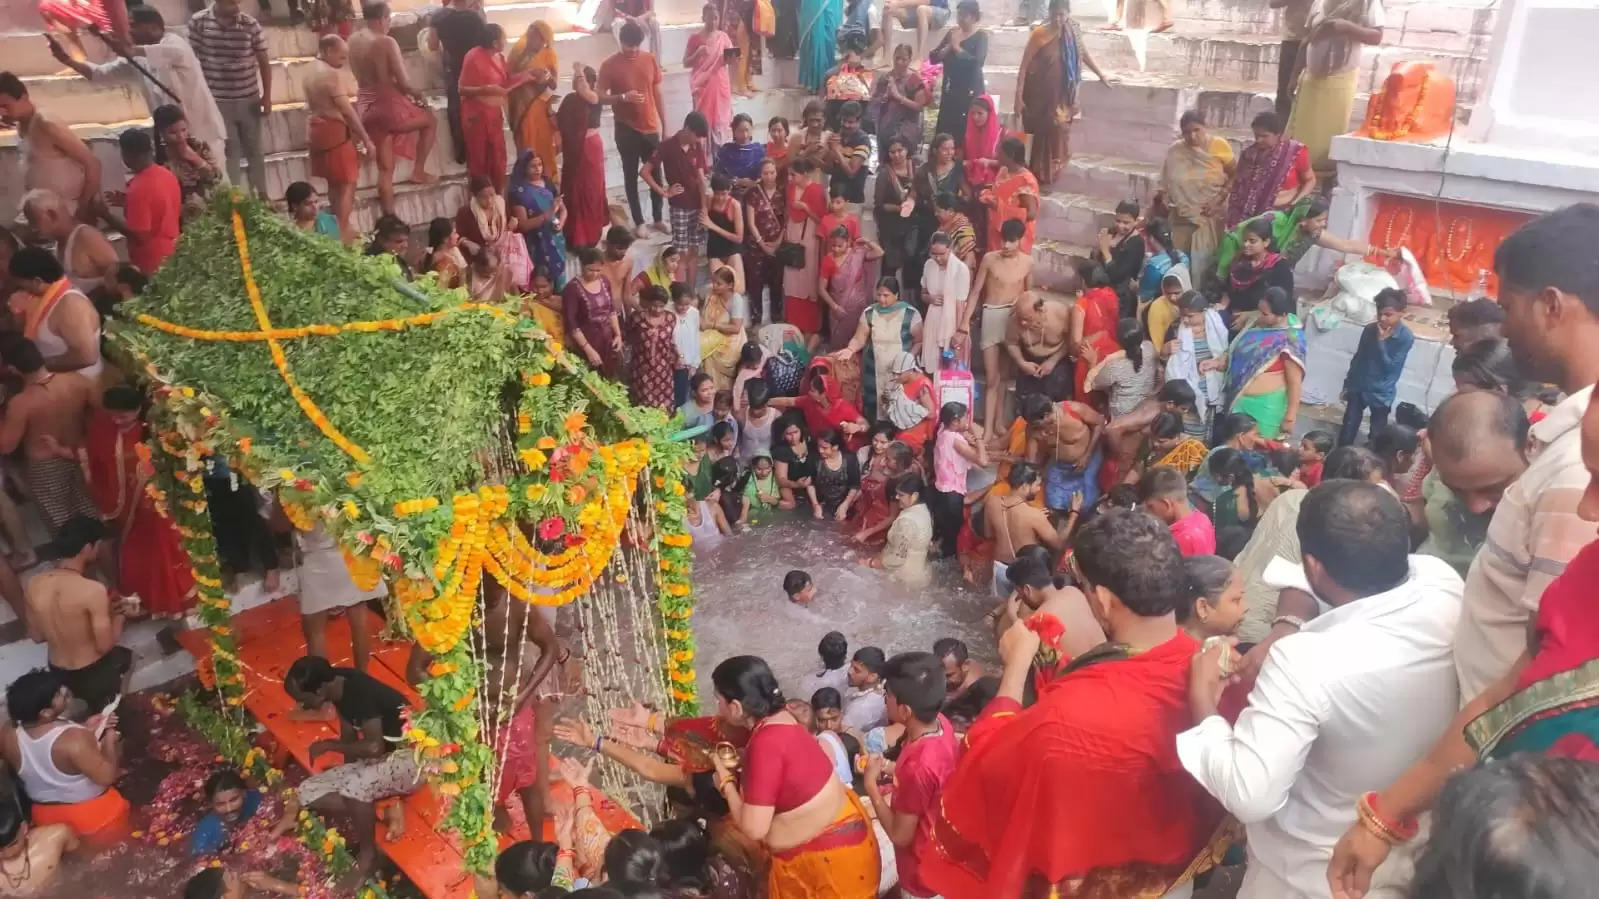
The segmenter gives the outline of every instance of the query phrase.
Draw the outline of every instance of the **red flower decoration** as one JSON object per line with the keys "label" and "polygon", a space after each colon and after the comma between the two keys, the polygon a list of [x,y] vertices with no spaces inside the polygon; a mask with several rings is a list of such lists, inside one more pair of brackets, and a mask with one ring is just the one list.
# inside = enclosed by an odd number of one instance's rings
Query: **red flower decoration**
{"label": "red flower decoration", "polygon": [[562,537],[565,532],[564,521],[558,517],[550,517],[539,523],[537,532],[540,540],[552,540]]}
{"label": "red flower decoration", "polygon": [[1058,618],[1048,613],[1036,613],[1024,620],[1024,626],[1038,634],[1042,645],[1057,647],[1064,634],[1065,628]]}
{"label": "red flower decoration", "polygon": [[402,557],[396,552],[391,552],[382,557],[382,564],[388,567],[397,569],[403,567],[404,561]]}
{"label": "red flower decoration", "polygon": [[294,482],[295,489],[308,492],[312,490],[314,485],[309,480],[303,479],[299,479]]}
{"label": "red flower decoration", "polygon": [[568,547],[575,547],[585,542],[584,538],[581,535],[573,533],[574,534],[567,534],[564,539],[565,545]]}
{"label": "red flower decoration", "polygon": [[368,531],[361,531],[356,534],[357,540],[364,545],[370,546],[375,544],[375,537]]}

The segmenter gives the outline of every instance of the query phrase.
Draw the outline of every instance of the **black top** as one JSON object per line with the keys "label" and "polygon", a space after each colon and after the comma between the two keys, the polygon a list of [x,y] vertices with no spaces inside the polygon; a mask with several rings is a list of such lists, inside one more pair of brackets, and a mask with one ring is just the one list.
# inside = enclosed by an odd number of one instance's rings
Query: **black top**
{"label": "black top", "polygon": [[943,64],[942,89],[936,133],[947,133],[954,137],[958,143],[964,140],[966,119],[972,100],[986,92],[983,72],[988,46],[988,34],[986,30],[979,30],[963,41],[960,51],[950,50],[950,38],[947,32],[940,45],[929,54],[932,62]]}
{"label": "black top", "polygon": [[786,444],[772,447],[772,457],[775,463],[786,463],[788,467],[787,479],[791,481],[796,481],[802,478],[815,476],[817,455],[814,448],[810,448],[808,444],[802,444],[808,450],[803,458],[797,456],[794,449]]}
{"label": "black top", "polygon": [[1294,286],[1293,265],[1285,258],[1281,258],[1274,266],[1252,282],[1236,289],[1230,276],[1226,283],[1227,307],[1220,309],[1227,324],[1231,329],[1233,316],[1256,311],[1267,289],[1274,286],[1283,288],[1290,297],[1294,296]]}
{"label": "black top", "polygon": [[449,9],[435,16],[432,22],[442,48],[445,66],[448,71],[459,73],[465,55],[480,42],[485,19],[482,13],[475,10],[459,9]]}
{"label": "black top", "polygon": [[335,667],[332,673],[345,679],[341,697],[334,704],[342,720],[357,728],[373,719],[381,720],[385,739],[397,744],[403,733],[401,715],[407,704],[405,697],[395,689],[359,670],[351,668]]}
{"label": "black top", "polygon": [[839,458],[840,464],[837,469],[831,469],[819,457],[816,463],[813,484],[817,490],[818,498],[828,514],[832,514],[847,496],[850,490],[860,488],[860,473],[858,460],[855,454],[841,449]]}
{"label": "black top", "polygon": [[[708,258],[726,261],[733,255],[741,252],[743,245],[706,228],[707,253]],[[733,218],[726,211],[712,208],[707,203],[707,215],[719,227],[730,232],[735,231]]]}

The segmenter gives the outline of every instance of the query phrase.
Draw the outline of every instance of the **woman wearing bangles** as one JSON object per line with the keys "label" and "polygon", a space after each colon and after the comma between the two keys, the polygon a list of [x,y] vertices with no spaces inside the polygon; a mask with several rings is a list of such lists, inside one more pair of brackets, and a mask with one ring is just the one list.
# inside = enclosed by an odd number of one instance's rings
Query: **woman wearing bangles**
{"label": "woman wearing bangles", "polygon": [[732,876],[719,879],[750,885],[750,890],[713,893],[712,899],[731,899],[754,894],[752,887],[764,878],[767,861],[765,848],[733,826],[727,803],[713,786],[717,778],[710,760],[719,742],[742,748],[748,739],[749,731],[718,716],[672,719],[638,705],[609,711],[610,733],[598,733],[582,720],[566,719],[556,722],[552,733],[557,739],[594,750],[652,782],[667,786],[669,799],[673,789],[681,790],[691,801],[697,814],[705,817],[713,853],[727,861]]}
{"label": "woman wearing bangles", "polygon": [[770,899],[871,899],[877,895],[881,863],[872,824],[859,797],[836,778],[831,760],[810,733],[785,707],[785,698],[769,666],[757,656],[737,656],[721,662],[711,674],[718,701],[718,719],[752,727],[740,764],[714,752],[715,787],[729,807],[730,820],[747,835],[759,841],[772,853],[766,891]]}

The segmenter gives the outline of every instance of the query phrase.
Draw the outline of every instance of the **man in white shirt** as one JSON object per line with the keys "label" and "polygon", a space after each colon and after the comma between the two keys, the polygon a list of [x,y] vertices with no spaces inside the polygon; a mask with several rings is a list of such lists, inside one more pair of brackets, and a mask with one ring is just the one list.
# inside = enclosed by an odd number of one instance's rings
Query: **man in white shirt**
{"label": "man in white shirt", "polygon": [[818,690],[829,687],[838,691],[841,697],[849,691],[848,643],[843,634],[834,630],[824,635],[816,648],[822,664],[821,669],[800,678],[798,693],[791,697],[809,703]]}
{"label": "man in white shirt", "polygon": [[1539,217],[1513,232],[1495,252],[1495,268],[1500,280],[1499,299],[1507,317],[1502,328],[1517,364],[1527,379],[1556,384],[1569,396],[1529,429],[1529,466],[1503,494],[1466,579],[1465,610],[1455,644],[1462,700],[1467,702],[1504,675],[1526,647],[1527,626],[1547,585],[1563,572],[1567,562],[1599,533],[1599,527],[1578,515],[1578,504],[1590,480],[1581,458],[1580,422],[1599,372],[1599,279],[1593,272],[1594,247],[1599,245],[1599,204],[1576,204]]}
{"label": "man in white shirt", "polygon": [[[191,135],[209,148],[213,159],[219,162],[225,158],[225,130],[220,112],[206,81],[198,59],[189,44],[178,34],[166,31],[161,13],[154,6],[140,5],[130,9],[130,29],[135,45],[130,47],[108,32],[101,37],[118,56],[108,62],[96,64],[76,61],[51,37],[50,46],[56,59],[90,80],[116,77],[133,80],[140,89],[151,112],[163,105],[176,105],[182,109]],[[134,66],[135,61],[158,81],[159,86]]]}
{"label": "man in white shirt", "polygon": [[880,676],[882,669],[887,662],[883,649],[873,646],[867,646],[856,651],[848,669],[848,687],[844,692],[843,725],[864,732],[887,723],[886,703]]}
{"label": "man in white shirt", "polygon": [[[1408,516],[1390,491],[1369,483],[1334,479],[1308,493],[1297,521],[1306,587],[1332,609],[1273,645],[1249,696],[1249,704],[1232,727],[1215,710],[1237,657],[1222,645],[1196,655],[1190,689],[1195,726],[1176,738],[1181,764],[1247,828],[1249,862],[1238,899],[1324,899],[1330,895],[1325,871],[1336,841],[1355,820],[1357,799],[1375,783],[1385,783],[1423,755],[1448,726],[1459,701],[1451,645],[1461,611],[1461,578],[1447,563],[1433,557],[1409,556]],[[1397,897],[1409,874],[1409,857],[1397,852],[1374,876],[1372,896]]]}

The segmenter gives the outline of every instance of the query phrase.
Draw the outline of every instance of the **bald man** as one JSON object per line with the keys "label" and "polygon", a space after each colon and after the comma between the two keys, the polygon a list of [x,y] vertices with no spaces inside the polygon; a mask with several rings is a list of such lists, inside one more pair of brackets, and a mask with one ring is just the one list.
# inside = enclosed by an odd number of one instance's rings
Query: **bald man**
{"label": "bald man", "polygon": [[356,82],[346,67],[348,52],[345,42],[339,35],[331,33],[320,38],[318,58],[304,84],[308,113],[308,142],[312,174],[327,180],[329,200],[343,239],[347,244],[359,236],[350,222],[362,157],[371,145],[371,141],[351,101]]}
{"label": "bald man", "polygon": [[1520,403],[1508,395],[1495,391],[1470,390],[1450,396],[1434,411],[1423,440],[1434,467],[1424,480],[1420,498],[1406,502],[1415,536],[1426,535],[1417,552],[1446,560],[1464,577],[1486,537],[1488,525],[1506,489],[1527,469],[1528,418]]}

